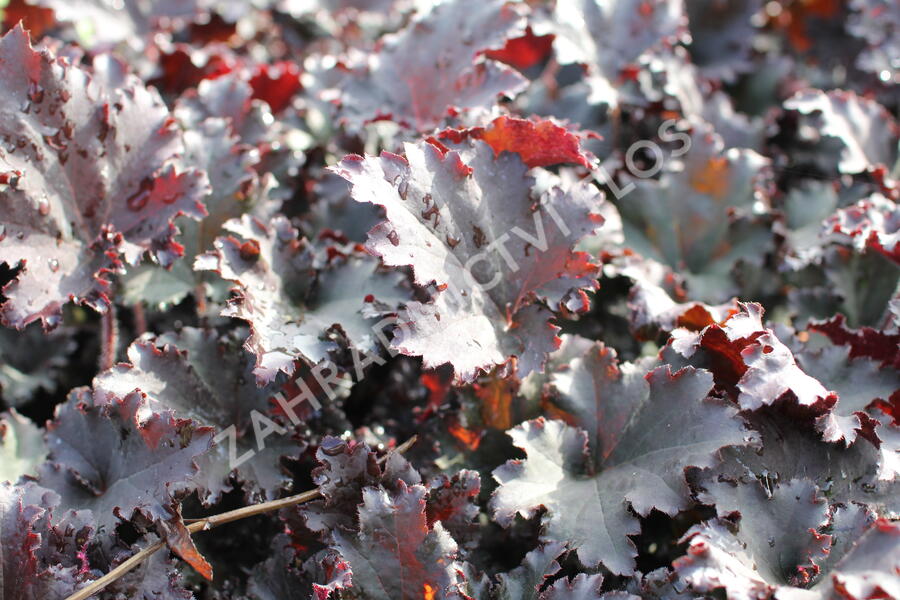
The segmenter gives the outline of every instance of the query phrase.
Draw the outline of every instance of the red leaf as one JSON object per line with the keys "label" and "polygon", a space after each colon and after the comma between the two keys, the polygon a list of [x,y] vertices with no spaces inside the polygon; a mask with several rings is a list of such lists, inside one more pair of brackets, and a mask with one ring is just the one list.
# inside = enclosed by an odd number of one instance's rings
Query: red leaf
{"label": "red leaf", "polygon": [[483,384],[475,384],[474,388],[476,396],[482,401],[481,416],[485,425],[494,429],[505,430],[515,426],[513,406],[518,390],[519,384],[517,380],[508,378],[502,378],[495,374],[490,377],[489,381]]}
{"label": "red leaf", "polygon": [[846,326],[846,319],[841,313],[829,320],[810,323],[809,328],[825,335],[835,344],[851,346],[850,357],[867,357],[882,361],[886,365],[892,365],[896,368],[900,368],[900,333],[895,330],[881,331],[868,327],[862,327],[858,329],[852,329]]}
{"label": "red leaf", "polygon": [[258,65],[256,72],[248,82],[253,90],[253,98],[264,100],[268,103],[273,112],[277,114],[289,106],[295,94],[303,88],[300,82],[300,69],[297,64],[289,61],[281,61],[271,65]]}
{"label": "red leaf", "polygon": [[487,57],[510,65],[521,70],[527,69],[541,62],[550,54],[555,36],[551,34],[537,36],[529,26],[523,36],[509,39],[503,48],[495,50],[489,50],[484,53]]}
{"label": "red leaf", "polygon": [[210,45],[199,51],[192,46],[180,43],[174,45],[171,50],[160,54],[159,61],[160,74],[149,82],[161,89],[171,93],[180,93],[189,88],[196,87],[203,79],[212,79],[230,72],[237,67],[237,59],[229,49],[222,45]]}
{"label": "red leaf", "polygon": [[564,163],[575,163],[590,168],[588,156],[580,150],[580,137],[548,119],[530,120],[501,116],[485,128],[478,127],[466,130],[446,130],[438,134],[438,138],[458,143],[466,138],[481,139],[488,143],[497,155],[505,151],[516,153],[529,168],[542,167]]}
{"label": "red leaf", "polygon": [[21,21],[24,27],[35,38],[41,37],[45,32],[57,24],[53,10],[49,8],[33,5],[23,0],[10,0],[2,10],[4,28],[12,28]]}
{"label": "red leaf", "polygon": [[172,521],[160,521],[159,526],[164,534],[169,548],[185,561],[207,580],[211,581],[213,577],[212,567],[195,546],[190,534],[182,520],[179,518]]}

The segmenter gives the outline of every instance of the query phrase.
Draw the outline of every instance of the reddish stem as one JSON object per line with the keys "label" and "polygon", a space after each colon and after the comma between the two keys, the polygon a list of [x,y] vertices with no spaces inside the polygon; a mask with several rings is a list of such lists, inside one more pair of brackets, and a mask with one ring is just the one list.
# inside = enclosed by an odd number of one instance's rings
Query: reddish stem
{"label": "reddish stem", "polygon": [[100,371],[104,371],[110,369],[115,364],[118,342],[118,325],[115,305],[111,304],[105,313],[102,314],[101,321],[101,349],[99,367]]}
{"label": "reddish stem", "polygon": [[145,333],[146,333],[147,329],[146,313],[142,302],[139,302],[133,305],[134,325],[136,336],[139,337]]}
{"label": "reddish stem", "polygon": [[207,305],[206,290],[205,284],[201,282],[196,284],[194,291],[196,310],[200,317],[205,317],[208,309]]}

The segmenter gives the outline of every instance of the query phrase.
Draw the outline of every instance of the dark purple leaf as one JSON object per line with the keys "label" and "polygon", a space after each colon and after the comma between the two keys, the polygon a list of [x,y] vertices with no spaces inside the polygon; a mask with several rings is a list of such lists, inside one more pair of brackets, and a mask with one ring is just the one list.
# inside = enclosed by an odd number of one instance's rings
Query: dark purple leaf
{"label": "dark purple leaf", "polygon": [[62,376],[76,346],[73,337],[74,331],[67,328],[58,328],[49,334],[42,331],[39,325],[35,324],[20,332],[4,328],[0,330],[0,397],[6,405],[14,407],[23,405],[32,399],[40,390],[54,392],[59,384],[58,380]]}
{"label": "dark purple leaf", "polygon": [[867,48],[858,56],[856,65],[860,68],[877,74],[884,83],[896,83],[896,58],[900,53],[900,40],[896,34],[900,27],[900,7],[889,0],[852,0],[849,4],[853,11],[846,23],[847,32],[866,41]]}
{"label": "dark purple leaf", "polygon": [[89,71],[31,46],[27,34],[18,27],[0,39],[0,75],[5,92],[1,100],[5,117],[0,123],[0,134],[6,140],[0,156],[0,209],[4,213],[0,225],[0,261],[25,267],[3,292],[7,299],[1,307],[3,323],[20,328],[40,318],[47,329],[59,324],[61,307],[72,298],[103,311],[109,302],[107,275],[121,269],[121,258],[134,265],[146,252],[165,267],[181,254],[181,247],[171,240],[176,230],[171,220],[182,213],[198,219],[205,214],[201,200],[209,187],[204,173],[194,170],[179,172],[172,160],[184,150],[181,137],[158,94],[130,75],[124,87],[111,89],[92,79]]}
{"label": "dark purple leaf", "polygon": [[[819,489],[828,490],[830,501],[840,503],[864,503],[880,516],[900,516],[900,482],[897,478],[896,466],[892,469],[887,465],[884,452],[874,444],[867,441],[859,441],[848,448],[842,443],[823,443],[821,433],[816,430],[814,422],[800,420],[768,409],[751,416],[749,420],[753,428],[758,431],[762,442],[759,449],[729,448],[722,452],[724,460],[718,471],[729,480],[747,482],[760,482],[765,487],[795,479],[811,480]],[[896,451],[892,462],[896,465]]]}
{"label": "dark purple leaf", "polygon": [[201,0],[124,0],[118,4],[111,4],[101,0],[75,0],[70,2],[59,0],[38,0],[37,4],[53,9],[55,15],[58,20],[71,22],[88,34],[80,37],[82,43],[87,42],[91,45],[97,45],[121,42],[128,42],[139,45],[154,32],[162,29],[161,24],[174,22],[183,24],[199,17]]}
{"label": "dark purple leaf", "polygon": [[557,561],[566,550],[565,544],[558,542],[549,542],[527,553],[521,565],[508,572],[500,574],[494,592],[498,600],[537,600],[541,597],[539,593],[544,586],[548,578],[553,577],[561,568]]}
{"label": "dark purple leaf", "polygon": [[407,486],[402,480],[394,493],[381,488],[364,488],[363,501],[359,508],[359,532],[351,535],[339,530],[333,533],[337,549],[350,565],[353,575],[352,589],[374,600],[417,600],[424,597],[439,600],[462,597],[456,589],[461,582],[460,564],[456,562],[457,545],[439,522],[429,528],[425,512],[427,488],[420,485]]}
{"label": "dark purple leaf", "polygon": [[197,470],[195,460],[208,450],[213,432],[190,421],[176,419],[171,412],[153,412],[139,392],[121,398],[113,397],[105,405],[93,406],[82,401],[86,395],[77,391],[57,410],[54,421],[49,427],[47,441],[50,452],[49,461],[40,468],[40,483],[60,494],[63,509],[89,509],[94,516],[98,533],[110,535],[121,520],[129,520],[139,514],[157,526],[174,551],[202,572],[211,575],[211,570],[193,546],[178,511],[178,499],[196,488],[192,480]]}
{"label": "dark purple leaf", "polygon": [[500,94],[515,94],[524,87],[526,80],[514,70],[495,61],[477,57],[480,51],[502,47],[508,39],[524,33],[524,20],[521,15],[521,6],[497,0],[453,0],[436,6],[428,13],[417,18],[399,33],[386,37],[379,51],[350,65],[348,77],[341,87],[341,115],[356,126],[381,118],[390,119],[419,131],[428,131],[441,124],[450,109],[491,109]]}
{"label": "dark purple leaf", "polygon": [[251,326],[251,335],[245,346],[257,357],[256,378],[260,384],[271,382],[279,371],[292,374],[297,358],[315,364],[328,358],[329,351],[339,349],[338,341],[343,340],[358,353],[377,354],[383,344],[380,320],[396,311],[396,307],[409,297],[402,273],[383,272],[375,259],[358,252],[326,258],[327,264],[317,269],[315,252],[284,217],[276,217],[268,226],[250,216],[227,223],[225,229],[237,235],[218,239],[215,243],[216,250],[199,258],[195,266],[202,270],[215,270],[225,279],[236,284],[237,296],[221,314],[247,320]]}
{"label": "dark purple leaf", "polygon": [[529,519],[542,505],[549,512],[543,519],[546,539],[566,542],[577,551],[580,561],[589,566],[601,562],[614,573],[629,574],[633,571],[636,552],[628,536],[639,532],[639,523],[628,509],[645,516],[654,508],[671,515],[687,507],[689,495],[683,472],[687,467],[712,466],[721,447],[748,444],[753,438],[744,428],[736,410],[708,397],[713,382],[710,373],[688,369],[672,374],[666,367],[648,373],[649,394],[633,398],[631,412],[622,431],[613,423],[601,422],[595,435],[599,439],[620,437],[602,460],[591,461],[587,433],[557,421],[530,421],[510,431],[515,444],[525,450],[528,457],[525,461],[512,461],[493,472],[500,485],[492,500],[495,520],[508,526],[517,513]]}
{"label": "dark purple leaf", "polygon": [[[738,531],[734,534],[724,520],[698,525],[684,537],[689,544],[686,556],[676,560],[675,567],[679,574],[693,589],[703,592],[724,589],[729,600],[751,597],[768,597],[822,600],[838,597],[853,599],[890,597],[898,591],[896,575],[884,575],[897,568],[900,537],[896,524],[881,520],[874,523],[854,509],[839,509],[829,530],[834,534],[821,533],[829,522],[828,505],[809,481],[795,480],[780,485],[769,491],[756,484],[735,486],[722,482],[711,484],[704,501],[715,501],[720,514],[730,513],[739,517]],[[830,556],[834,542],[840,543],[834,551],[835,557]]]}
{"label": "dark purple leaf", "polygon": [[686,4],[691,40],[689,47],[692,59],[698,65],[703,76],[730,82],[735,80],[737,75],[753,69],[753,64],[750,60],[755,32],[751,20],[755,13],[762,9],[762,0],[744,0],[729,2],[718,0],[687,1]]}
{"label": "dark purple leaf", "polygon": [[861,600],[880,597],[887,598],[900,596],[900,578],[896,575],[900,569],[900,525],[895,521],[879,520],[872,525],[855,543],[814,590],[826,598],[838,595],[849,600]]}
{"label": "dark purple leaf", "polygon": [[47,451],[42,432],[32,421],[13,410],[7,413],[0,413],[0,474],[0,482],[6,481],[16,483],[22,475],[35,475],[38,467],[45,459]]}
{"label": "dark purple leaf", "polygon": [[564,577],[556,581],[540,596],[541,600],[602,600],[610,596],[601,594],[601,586],[604,578],[599,574],[589,575],[585,573],[580,573],[570,579]]}
{"label": "dark purple leaf", "polygon": [[14,486],[8,483],[0,483],[0,585],[3,600],[61,600],[74,592],[81,586],[78,567],[60,564],[62,556],[48,556],[41,544],[50,533],[49,512],[58,503],[58,498],[32,483],[22,486]]}
{"label": "dark purple leaf", "polygon": [[771,176],[768,159],[749,149],[725,149],[721,138],[706,125],[696,127],[691,137],[691,145],[683,160],[669,159],[659,179],[634,179],[635,188],[619,205],[625,232],[625,244],[645,257],[665,264],[685,278],[688,299],[714,303],[726,301],[739,290],[733,273],[738,263],[758,264],[772,241],[772,234],[761,213],[767,212],[766,189]]}
{"label": "dark purple leaf", "polygon": [[681,40],[688,40],[687,23],[683,1],[643,0],[622,0],[601,4],[591,0],[556,0],[551,14],[533,27],[537,34],[555,34],[554,47],[558,61],[563,64],[579,63],[587,66],[594,94],[611,104],[616,104],[618,94],[616,89],[626,68],[634,68],[644,62],[652,51]]}
{"label": "dark purple leaf", "polygon": [[462,470],[451,477],[441,475],[431,480],[428,484],[429,492],[426,509],[429,525],[440,521],[458,544],[463,547],[473,546],[476,542],[479,529],[476,520],[479,514],[479,508],[475,502],[481,489],[481,484],[478,472],[470,470]]}
{"label": "dark purple leaf", "polygon": [[783,104],[786,109],[799,112],[811,125],[810,130],[815,131],[817,136],[834,141],[837,145],[836,157],[832,146],[820,145],[824,154],[822,163],[842,173],[861,173],[881,166],[892,167],[897,157],[900,129],[895,120],[885,108],[873,100],[858,95],[851,91],[837,90],[829,92],[813,89],[798,92]]}
{"label": "dark purple leaf", "polygon": [[167,600],[193,600],[194,596],[186,587],[186,583],[181,581],[177,562],[167,556],[165,552],[157,552],[131,571],[116,581],[101,593],[100,600]]}
{"label": "dark purple leaf", "polygon": [[282,533],[274,538],[271,545],[272,554],[270,558],[254,567],[248,582],[248,596],[254,600],[279,600],[300,595],[316,600],[326,600],[332,591],[346,590],[352,586],[352,576],[349,567],[334,551],[328,550],[320,552],[305,560],[300,559],[291,544],[290,538]]}
{"label": "dark purple leaf", "polygon": [[186,327],[179,332],[156,337],[148,336],[132,344],[127,352],[130,363],[120,364],[94,378],[94,402],[100,404],[138,390],[147,396],[147,406],[156,412],[170,410],[180,419],[190,419],[199,425],[215,430],[218,441],[209,452],[196,459],[200,473],[193,479],[199,484],[203,503],[213,504],[222,493],[231,489],[229,474],[233,472],[248,497],[274,499],[289,480],[279,461],[283,455],[298,457],[305,446],[292,436],[293,428],[290,423],[277,421],[271,413],[278,390],[275,386],[257,387],[253,373],[255,358],[240,347],[235,339],[220,339],[215,332]]}
{"label": "dark purple leaf", "polygon": [[690,360],[690,364],[701,366],[711,365],[717,384],[734,392],[741,409],[749,411],[770,405],[787,396],[799,405],[819,414],[827,413],[837,400],[837,396],[799,367],[790,349],[777,338],[774,331],[765,327],[762,322],[763,308],[757,303],[739,303],[741,311],[732,316],[721,325],[713,324],[697,334],[679,330],[670,347]]}
{"label": "dark purple leaf", "polygon": [[393,489],[399,479],[411,485],[421,483],[421,477],[414,471],[409,471],[410,467],[402,457],[394,458],[389,466],[390,472],[384,471],[378,466],[375,455],[366,445],[327,437],[323,441],[316,454],[320,466],[313,470],[313,479],[323,495],[323,500],[306,504],[301,510],[307,526],[314,531],[327,534],[339,525],[349,528],[358,527],[356,507],[362,502],[363,488],[378,487],[383,483]]}
{"label": "dark purple leaf", "polygon": [[566,189],[555,186],[535,200],[529,194],[535,181],[526,174],[527,168],[517,154],[504,153],[496,157],[490,146],[476,139],[465,152],[444,152],[430,143],[406,144],[406,158],[384,152],[380,157],[348,156],[334,170],[353,184],[352,195],[358,201],[384,206],[388,218],[370,231],[367,247],[389,266],[411,265],[418,285],[436,284],[440,290],[432,304],[409,303],[399,317],[408,324],[400,329],[392,344],[406,355],[422,355],[426,368],[452,363],[458,381],[470,381],[477,371],[507,363],[512,356],[517,357],[520,377],[540,368],[549,352],[556,348],[555,327],[548,322],[552,314],[539,298],[549,303],[551,309],[573,299],[581,311],[588,306],[582,290],[596,286],[596,271],[585,254],[572,250],[577,241],[598,227],[603,220],[595,211],[602,197],[590,184],[578,183]]}

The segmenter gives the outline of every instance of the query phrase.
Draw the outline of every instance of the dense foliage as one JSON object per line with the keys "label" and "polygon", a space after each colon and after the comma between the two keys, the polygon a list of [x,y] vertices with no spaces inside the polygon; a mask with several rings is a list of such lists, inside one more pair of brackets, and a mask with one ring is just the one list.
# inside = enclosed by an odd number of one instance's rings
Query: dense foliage
{"label": "dense foliage", "polygon": [[[4,0],[0,60],[0,599],[63,600],[154,543],[165,546],[100,592],[97,598],[182,599],[550,600],[608,598],[851,599],[900,598],[900,125],[900,4],[885,0],[443,0]],[[201,532],[188,531],[194,520],[318,488],[319,498]],[[417,441],[404,454],[392,450],[414,435]]]}

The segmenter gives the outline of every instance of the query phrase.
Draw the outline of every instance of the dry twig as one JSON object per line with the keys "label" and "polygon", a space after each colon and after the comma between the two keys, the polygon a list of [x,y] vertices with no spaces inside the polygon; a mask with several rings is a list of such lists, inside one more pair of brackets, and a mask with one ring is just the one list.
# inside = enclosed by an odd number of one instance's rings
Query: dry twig
{"label": "dry twig", "polygon": [[[301,504],[318,498],[321,494],[318,488],[297,495],[241,508],[205,518],[194,520],[187,526],[188,532],[195,533],[208,530],[227,523]],[[160,541],[143,549],[103,576],[71,595],[64,600],[86,600],[99,592],[135,568],[165,546],[164,542]],[[414,436],[390,452],[405,453],[416,441],[416,436]],[[388,455],[379,459],[379,463],[383,463]]]}

